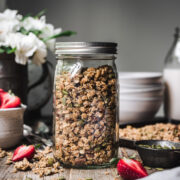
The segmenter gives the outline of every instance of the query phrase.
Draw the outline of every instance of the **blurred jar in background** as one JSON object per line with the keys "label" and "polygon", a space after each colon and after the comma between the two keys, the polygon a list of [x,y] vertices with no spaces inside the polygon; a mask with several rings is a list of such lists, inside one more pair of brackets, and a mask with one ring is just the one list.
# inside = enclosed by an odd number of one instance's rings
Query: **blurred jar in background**
{"label": "blurred jar in background", "polygon": [[166,118],[167,118],[170,120],[180,121],[180,43],[179,32],[179,28],[176,28],[175,31],[174,37],[174,41],[165,59],[165,65],[163,74],[165,83],[165,102],[164,109]]}

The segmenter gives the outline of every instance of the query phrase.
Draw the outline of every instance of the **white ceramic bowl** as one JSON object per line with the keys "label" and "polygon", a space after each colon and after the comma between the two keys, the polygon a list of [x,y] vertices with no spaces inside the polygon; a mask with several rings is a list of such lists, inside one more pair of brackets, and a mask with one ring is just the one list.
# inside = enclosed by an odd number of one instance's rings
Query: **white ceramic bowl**
{"label": "white ceramic bowl", "polygon": [[162,97],[164,94],[164,87],[162,86],[153,86],[155,87],[147,88],[141,88],[135,89],[121,88],[120,86],[120,97],[125,96],[135,98],[140,97],[138,98],[149,97]]}
{"label": "white ceramic bowl", "polygon": [[163,83],[149,84],[128,84],[120,83],[120,88],[123,89],[144,89],[155,88],[160,87],[158,88],[163,88],[164,86],[164,84]]}
{"label": "white ceramic bowl", "polygon": [[120,108],[119,106],[120,112],[119,117],[119,121],[121,125],[126,124],[131,124],[135,123],[146,122],[153,119],[155,115],[158,111],[162,103],[163,98],[142,98],[144,99],[137,98],[132,99],[131,97],[129,98],[122,98],[124,97],[120,98]]}
{"label": "white ceramic bowl", "polygon": [[120,86],[121,84],[142,85],[146,85],[161,84],[162,82],[162,73],[156,72],[122,72],[118,74],[119,78]]}
{"label": "white ceramic bowl", "polygon": [[26,107],[25,105],[21,105],[21,107],[5,109],[0,109],[0,148],[1,148],[5,149],[10,148],[18,144],[22,138],[23,136],[23,117]]}

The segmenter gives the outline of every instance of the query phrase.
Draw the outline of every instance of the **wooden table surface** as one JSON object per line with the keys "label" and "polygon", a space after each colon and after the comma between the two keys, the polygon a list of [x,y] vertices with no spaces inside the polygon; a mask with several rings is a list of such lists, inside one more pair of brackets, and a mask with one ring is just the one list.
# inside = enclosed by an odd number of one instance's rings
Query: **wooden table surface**
{"label": "wooden table surface", "polygon": [[[48,176],[41,178],[37,175],[36,175],[31,171],[19,172],[15,173],[11,172],[13,171],[13,165],[5,165],[6,158],[1,158],[0,161],[0,180],[26,180],[27,176],[28,178],[32,178],[34,180],[58,180],[59,177],[63,177],[67,180],[85,180],[89,178],[91,178],[94,180],[122,180],[122,178],[118,176],[117,177],[117,173],[116,168],[98,169],[93,170],[89,170],[69,169],[64,169],[64,172],[59,173],[54,175]],[[125,148],[121,148],[120,147],[119,152],[120,157],[125,156],[131,156],[135,153],[139,159],[138,153],[134,150],[132,150]],[[148,172],[149,174],[157,170],[148,170]]]}

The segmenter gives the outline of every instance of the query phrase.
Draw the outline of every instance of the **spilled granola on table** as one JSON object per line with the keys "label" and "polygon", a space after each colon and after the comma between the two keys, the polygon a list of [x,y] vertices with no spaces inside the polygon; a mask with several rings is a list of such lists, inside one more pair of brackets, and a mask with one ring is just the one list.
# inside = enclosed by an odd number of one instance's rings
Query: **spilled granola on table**
{"label": "spilled granola on table", "polygon": [[153,125],[148,125],[138,128],[133,127],[129,125],[125,128],[120,128],[119,132],[120,138],[124,138],[132,140],[166,140],[176,142],[180,142],[180,125],[173,124],[169,123],[165,124],[166,123],[157,123]]}
{"label": "spilled granola on table", "polygon": [[8,153],[0,148],[0,158],[2,158],[6,156],[7,154]]}
{"label": "spilled granola on table", "polygon": [[12,162],[12,157],[13,153],[12,152],[8,152],[0,149],[0,153],[2,152],[6,155],[0,158],[6,157],[6,163],[4,164],[10,165],[8,164],[13,164],[13,172],[15,173],[19,171],[27,171],[31,170],[36,174],[37,174],[41,177],[63,172],[63,168],[61,167],[59,162],[56,161],[56,159],[54,159],[52,152],[52,148],[48,147],[47,147],[43,150],[36,150],[36,151],[33,158],[30,160],[29,160],[25,158],[23,160],[15,162]]}
{"label": "spilled granola on table", "polygon": [[55,95],[54,99],[55,119],[55,157],[60,160],[63,164],[72,166],[101,165],[110,161],[114,157],[116,149],[115,144],[116,109],[116,81],[115,74],[111,66],[105,65],[96,68],[92,67],[87,68],[83,68],[72,77],[68,71],[63,71],[56,74],[55,81]]}

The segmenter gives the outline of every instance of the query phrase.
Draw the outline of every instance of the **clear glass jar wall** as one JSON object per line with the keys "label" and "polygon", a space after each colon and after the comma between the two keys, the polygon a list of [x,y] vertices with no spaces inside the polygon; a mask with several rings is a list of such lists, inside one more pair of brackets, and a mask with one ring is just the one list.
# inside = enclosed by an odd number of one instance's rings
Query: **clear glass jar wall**
{"label": "clear glass jar wall", "polygon": [[100,54],[96,53],[88,54],[61,54],[61,50],[58,56],[58,60],[56,68],[54,86],[54,141],[55,145],[54,152],[55,157],[65,166],[81,168],[109,166],[111,159],[117,157],[118,149],[118,143],[119,137],[118,132],[119,128],[118,115],[117,82],[117,73],[115,63],[115,56],[112,54]]}

